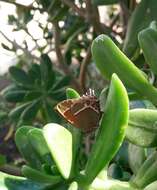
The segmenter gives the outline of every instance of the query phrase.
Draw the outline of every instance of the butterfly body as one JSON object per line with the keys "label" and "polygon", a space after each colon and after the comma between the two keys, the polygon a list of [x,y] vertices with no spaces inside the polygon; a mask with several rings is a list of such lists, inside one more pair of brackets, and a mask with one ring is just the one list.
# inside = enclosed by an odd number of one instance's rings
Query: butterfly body
{"label": "butterfly body", "polygon": [[86,133],[90,132],[94,130],[98,127],[99,121],[101,117],[101,113],[99,104],[99,100],[97,99],[95,95],[86,93],[88,94],[82,96],[82,97],[75,99],[71,99],[65,100],[57,104],[56,109],[66,120],[76,127],[82,129],[82,131]]}

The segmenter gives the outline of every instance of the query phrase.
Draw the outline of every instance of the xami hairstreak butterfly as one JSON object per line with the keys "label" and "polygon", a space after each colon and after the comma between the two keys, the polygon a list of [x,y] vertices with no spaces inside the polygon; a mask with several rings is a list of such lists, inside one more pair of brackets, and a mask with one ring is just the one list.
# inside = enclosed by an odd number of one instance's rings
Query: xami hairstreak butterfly
{"label": "xami hairstreak butterfly", "polygon": [[101,113],[100,108],[99,101],[95,95],[94,92],[94,90],[89,89],[89,91],[84,95],[79,98],[73,99],[69,99],[62,101],[56,105],[55,110],[56,110],[70,123],[74,126],[81,129],[83,132],[88,133],[93,131],[98,127],[99,121],[101,117]]}

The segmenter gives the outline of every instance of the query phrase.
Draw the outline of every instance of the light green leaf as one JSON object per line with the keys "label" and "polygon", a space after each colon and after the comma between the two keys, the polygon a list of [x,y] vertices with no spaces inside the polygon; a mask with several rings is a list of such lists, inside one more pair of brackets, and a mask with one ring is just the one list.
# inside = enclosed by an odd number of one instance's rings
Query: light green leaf
{"label": "light green leaf", "polygon": [[53,123],[51,123],[44,126],[43,131],[44,136],[51,153],[56,164],[60,172],[65,179],[68,179],[70,174],[72,163],[72,136],[70,132],[66,129],[60,125]]}

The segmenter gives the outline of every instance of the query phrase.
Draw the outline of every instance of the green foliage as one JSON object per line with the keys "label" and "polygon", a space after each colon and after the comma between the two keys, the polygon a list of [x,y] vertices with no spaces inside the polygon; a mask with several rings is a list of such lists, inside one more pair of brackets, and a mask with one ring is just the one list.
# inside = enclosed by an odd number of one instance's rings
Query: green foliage
{"label": "green foliage", "polygon": [[70,77],[62,75],[58,73],[53,69],[53,65],[49,57],[45,53],[41,57],[41,61],[40,65],[36,64],[32,65],[26,73],[23,69],[14,66],[10,67],[9,71],[11,76],[13,80],[13,84],[4,89],[2,93],[3,97],[9,102],[18,104],[17,106],[10,111],[9,116],[13,122],[18,122],[20,126],[22,123],[29,124],[36,118],[39,111],[43,114],[43,119],[44,123],[51,121],[59,121],[57,114],[53,110],[53,108],[57,102],[63,100],[65,97],[65,86],[69,84]]}
{"label": "green foliage", "polygon": [[[128,99],[126,91],[123,85],[117,76],[114,74],[112,77],[111,85],[105,106],[105,112],[100,124],[100,128],[94,143],[91,153],[88,158],[87,164],[83,173],[79,169],[79,159],[76,163],[76,159],[79,155],[78,147],[80,142],[79,133],[73,130],[69,130],[59,125],[54,123],[50,123],[44,126],[43,130],[34,128],[27,126],[22,127],[17,130],[15,138],[16,143],[18,148],[26,160],[29,166],[23,166],[22,173],[27,177],[35,181],[51,185],[55,189],[56,185],[60,183],[64,186],[65,181],[69,182],[76,181],[69,185],[69,189],[77,189],[77,187],[90,190],[94,187],[95,189],[99,189],[99,187],[104,185],[104,190],[105,190],[105,184],[107,183],[111,184],[109,189],[125,189],[127,185],[128,190],[134,189],[129,183],[111,180],[106,177],[101,177],[105,175],[98,173],[102,173],[104,169],[103,168],[107,167],[109,163],[115,154],[118,150],[123,140],[128,120]],[[78,98],[78,93],[72,89],[68,89],[67,92],[68,97]],[[58,170],[58,175],[52,172],[52,166],[56,166]],[[45,164],[48,166],[46,170],[43,170],[43,166],[47,166]],[[114,115],[115,120],[111,120]],[[115,173],[111,175],[115,178]],[[123,171],[120,176],[123,177]],[[95,182],[98,180],[100,183]],[[49,162],[47,158],[50,158]],[[120,108],[117,110],[116,108]]]}
{"label": "green foliage", "polygon": [[100,35],[93,41],[92,48],[92,52],[95,63],[103,76],[108,79],[110,79],[112,74],[116,73],[127,87],[133,90],[137,93],[138,93],[142,96],[146,97],[155,104],[156,104],[157,98],[156,100],[157,93],[157,89],[152,86],[148,81],[141,71],[127,58],[113,42],[108,36],[104,35]]}
{"label": "green foliage", "polygon": [[139,43],[143,52],[146,62],[148,63],[153,73],[157,74],[157,68],[156,70],[157,65],[156,60],[156,53],[155,53],[157,49],[157,33],[156,22],[152,22],[150,26],[150,27],[147,28],[141,31],[140,32],[138,36]]}
{"label": "green foliage", "polygon": [[[112,76],[112,80],[109,92],[107,102],[106,100],[105,112],[104,116],[103,116],[101,121],[99,133],[98,133],[96,142],[94,145],[85,170],[85,173],[87,177],[87,182],[89,185],[98,174],[108,163],[113,157],[119,148],[124,137],[125,128],[126,128],[128,120],[128,99],[127,94],[124,87],[121,82],[115,74]],[[116,119],[112,120],[112,118],[113,117]],[[95,163],[97,163],[97,166],[95,166]],[[117,109],[115,111],[115,108],[119,108]]]}
{"label": "green foliage", "polygon": [[156,11],[157,5],[155,0],[146,1],[148,0],[142,0],[141,3],[139,3],[133,12],[131,17],[128,23],[127,31],[124,43],[123,50],[125,54],[131,58],[132,58],[135,56],[136,50],[137,52],[139,48],[138,41],[138,34],[140,31],[148,26],[152,20],[156,20],[157,19],[157,15]]}
{"label": "green foliage", "polygon": [[130,111],[130,115],[128,125],[126,132],[126,138],[133,143],[140,146],[147,147],[155,147],[157,146],[156,135],[157,135],[156,130],[157,112],[156,110],[146,109],[134,109]]}
{"label": "green foliage", "polygon": [[36,190],[46,190],[46,189],[48,190],[47,186],[49,186],[44,184],[34,182],[23,177],[18,177],[0,172],[0,186],[1,190],[29,190],[27,189]]}
{"label": "green foliage", "polygon": [[[0,123],[4,128],[9,125],[19,127],[15,135],[15,142],[19,151],[27,163],[22,168],[22,173],[26,178],[11,176],[0,172],[0,190],[22,190],[26,189],[39,190],[112,190],[157,190],[157,165],[156,161],[157,133],[157,114],[156,110],[157,100],[157,82],[156,77],[157,71],[156,67],[157,31],[157,5],[156,0],[143,0],[139,2],[131,0],[100,0],[84,1],[38,0],[28,6],[9,1],[16,5],[16,15],[8,15],[8,23],[12,25],[13,31],[23,31],[28,35],[20,46],[15,40],[11,41],[5,34],[1,33],[9,43],[0,43],[4,49],[15,53],[17,57],[17,65],[10,67],[8,76],[11,80],[1,92],[0,100],[4,105],[0,107]],[[85,93],[91,86],[99,97],[102,117],[100,120],[98,129],[93,135],[83,134],[81,130],[65,122],[54,112],[53,107],[60,101],[67,99],[80,99],[80,94],[75,89]],[[28,25],[33,21],[42,32],[42,36],[40,39],[30,33]],[[109,19],[100,22],[98,11],[98,5],[105,5]],[[0,166],[6,164],[6,158],[4,154],[0,155]],[[46,22],[36,19],[37,15],[45,15]],[[32,40],[35,46],[31,51],[27,37]],[[90,47],[92,43],[92,58],[91,60]],[[36,127],[44,126],[42,130]],[[56,54],[56,59],[52,55]],[[22,53],[18,54],[20,49]]]}

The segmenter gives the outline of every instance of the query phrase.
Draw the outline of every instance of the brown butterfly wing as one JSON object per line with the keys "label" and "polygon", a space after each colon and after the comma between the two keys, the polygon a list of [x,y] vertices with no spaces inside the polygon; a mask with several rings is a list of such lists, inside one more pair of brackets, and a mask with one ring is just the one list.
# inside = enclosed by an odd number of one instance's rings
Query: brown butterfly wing
{"label": "brown butterfly wing", "polygon": [[75,127],[80,128],[84,131],[82,132],[88,132],[93,131],[96,127],[97,129],[98,125],[101,115],[100,109],[99,102],[95,96],[82,96],[81,98],[77,99],[70,99],[63,101],[58,104],[57,105],[55,109],[68,121],[75,126]]}
{"label": "brown butterfly wing", "polygon": [[67,99],[69,100],[65,100],[57,104],[57,107],[56,105],[55,110],[59,112],[61,115],[63,117],[69,122],[72,124],[76,123],[75,122],[74,114],[71,112],[71,108],[74,103],[74,100],[72,99]]}
{"label": "brown butterfly wing", "polygon": [[82,129],[84,133],[85,132],[90,132],[94,130],[98,127],[100,118],[100,114],[99,114],[92,109],[91,107],[88,107],[83,110],[77,113],[75,116],[77,118],[75,122],[75,126]]}
{"label": "brown butterfly wing", "polygon": [[101,115],[100,109],[99,102],[96,97],[92,96],[83,96],[73,104],[71,108],[71,112],[75,114],[74,115],[75,120],[74,124],[77,128],[81,128],[84,132],[88,132],[92,131],[96,128],[98,127],[99,122]]}

